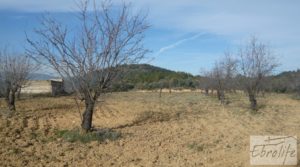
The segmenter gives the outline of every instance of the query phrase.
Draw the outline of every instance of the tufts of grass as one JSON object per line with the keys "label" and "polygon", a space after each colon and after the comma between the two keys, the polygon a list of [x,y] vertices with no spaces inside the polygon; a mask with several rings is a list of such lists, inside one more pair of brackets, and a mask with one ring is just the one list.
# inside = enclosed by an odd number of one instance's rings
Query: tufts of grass
{"label": "tufts of grass", "polygon": [[188,144],[188,148],[189,148],[196,151],[200,152],[204,151],[204,145],[202,144],[197,144],[196,142],[192,142],[194,143]]}
{"label": "tufts of grass", "polygon": [[40,135],[34,132],[31,132],[30,135],[30,139],[37,139],[39,136]]}
{"label": "tufts of grass", "polygon": [[107,140],[112,141],[119,139],[121,137],[121,133],[110,130],[102,130],[85,133],[83,133],[79,130],[81,129],[76,129],[72,130],[60,130],[56,131],[55,135],[59,138],[63,138],[66,141],[71,142],[75,142],[88,143],[92,141],[95,141],[102,142]]}
{"label": "tufts of grass", "polygon": [[50,93],[45,93],[31,94],[24,94],[26,93],[20,95],[25,98],[37,98],[48,97],[52,97],[54,96]]}
{"label": "tufts of grass", "polygon": [[20,154],[22,151],[18,148],[13,148],[11,151],[12,154]]}
{"label": "tufts of grass", "polygon": [[296,94],[294,94],[290,97],[295,100],[300,100],[300,93]]}

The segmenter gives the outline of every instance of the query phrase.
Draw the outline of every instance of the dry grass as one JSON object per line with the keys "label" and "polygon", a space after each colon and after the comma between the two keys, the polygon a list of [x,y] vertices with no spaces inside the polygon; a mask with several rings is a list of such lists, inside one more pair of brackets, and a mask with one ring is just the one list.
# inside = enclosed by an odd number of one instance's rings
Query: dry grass
{"label": "dry grass", "polygon": [[[115,93],[107,95],[101,98],[94,115],[94,129],[110,129],[123,136],[114,140],[103,140],[102,142],[92,141],[96,138],[91,137],[91,142],[87,143],[75,142],[71,143],[64,139],[74,136],[79,142],[82,138],[72,131],[80,126],[80,117],[76,106],[72,97],[61,97],[57,98],[45,97],[26,99],[17,102],[18,113],[11,118],[1,117],[0,132],[1,136],[0,147],[0,160],[2,165],[25,166],[62,166],[66,165],[73,166],[213,166],[217,167],[222,166],[249,166],[249,135],[293,135],[300,136],[300,101],[292,98],[292,96],[284,94],[267,94],[266,98],[260,97],[259,101],[260,109],[258,114],[251,114],[246,96],[240,94],[232,94],[228,96],[230,103],[224,107],[215,98],[195,92],[183,92],[163,93],[162,98],[158,98],[159,94],[155,92],[129,92],[125,93]],[[0,103],[0,109],[6,108],[3,99]],[[71,132],[59,135],[58,132]]]}

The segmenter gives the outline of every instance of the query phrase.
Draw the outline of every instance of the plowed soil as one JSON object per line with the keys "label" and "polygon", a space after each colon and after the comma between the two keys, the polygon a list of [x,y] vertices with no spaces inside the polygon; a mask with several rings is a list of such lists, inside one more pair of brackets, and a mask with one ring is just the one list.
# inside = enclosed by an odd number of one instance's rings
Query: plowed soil
{"label": "plowed soil", "polygon": [[[59,130],[70,130],[80,127],[80,113],[72,97],[51,97],[27,98],[17,101],[17,111],[9,117],[5,112],[5,102],[1,99],[0,106],[1,110],[0,127],[0,166],[133,166],[159,166],[163,167],[188,166],[223,167],[240,167],[249,166],[249,135],[287,135],[300,136],[300,100],[291,99],[291,95],[279,94],[267,94],[265,98],[259,97],[260,111],[256,114],[252,114],[248,108],[248,104],[246,96],[242,94],[234,94],[229,96],[230,104],[222,105],[213,97],[204,95],[198,92],[183,92],[163,93],[161,99],[157,92],[127,92],[108,94],[101,97],[97,105],[93,120],[94,127],[98,129],[108,129],[120,133],[121,137],[116,140],[94,141],[87,143],[75,142],[71,143],[54,135]],[[80,103],[81,109],[82,112],[84,107]]]}

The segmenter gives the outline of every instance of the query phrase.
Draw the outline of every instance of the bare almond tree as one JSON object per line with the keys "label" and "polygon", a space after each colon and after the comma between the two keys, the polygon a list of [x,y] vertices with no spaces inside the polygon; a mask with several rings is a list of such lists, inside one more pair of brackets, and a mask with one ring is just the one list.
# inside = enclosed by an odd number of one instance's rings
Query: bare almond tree
{"label": "bare almond tree", "polygon": [[217,94],[218,100],[220,100],[222,104],[225,104],[225,91],[229,91],[235,88],[235,79],[237,75],[237,60],[233,58],[231,53],[229,51],[225,51],[227,52],[224,52],[224,58],[218,61],[216,61],[214,66],[212,70],[207,74],[208,78],[210,78],[211,82],[210,81],[209,86],[216,90]]}
{"label": "bare almond tree", "polygon": [[270,49],[267,45],[259,41],[256,37],[252,37],[251,39],[245,46],[240,48],[239,52],[240,60],[239,64],[240,64],[241,75],[239,80],[241,85],[244,89],[248,96],[251,104],[251,108],[254,112],[258,109],[257,104],[257,93],[264,83],[265,79],[268,75],[272,74],[273,70],[279,65],[276,62],[275,58]]}
{"label": "bare almond tree", "polygon": [[208,96],[209,94],[209,89],[213,89],[212,86],[212,84],[211,71],[207,71],[203,69],[201,71],[201,77],[199,77],[199,85],[200,89],[204,90],[205,95]]}
{"label": "bare almond tree", "polygon": [[[125,3],[119,8],[118,8],[108,1],[103,2],[99,5],[88,0],[82,0],[79,6],[80,10],[78,20],[80,29],[73,28],[79,31],[72,32],[70,28],[64,26],[55,19],[48,17],[44,17],[41,23],[43,27],[35,31],[40,40],[26,38],[31,47],[28,50],[28,54],[32,56],[37,60],[44,60],[49,64],[64,78],[70,80],[72,86],[78,97],[82,99],[85,103],[85,110],[82,115],[82,120],[81,127],[86,132],[92,130],[92,123],[94,108],[97,101],[98,97],[110,87],[117,73],[119,73],[122,65],[127,64],[136,63],[143,58],[148,51],[143,45],[143,41],[145,32],[149,27],[146,21],[146,16],[139,13],[133,14],[130,5]],[[89,10],[91,6],[93,10]]]}
{"label": "bare almond tree", "polygon": [[237,88],[236,77],[238,73],[238,63],[237,59],[234,58],[232,53],[228,50],[224,52],[224,58],[220,61],[222,70],[223,68],[224,74],[224,87],[226,91],[234,91],[235,93],[236,88]]}
{"label": "bare almond tree", "polygon": [[213,82],[213,86],[217,92],[218,101],[219,99],[223,105],[225,102],[225,77],[226,75],[223,67],[221,62],[216,62],[214,68],[212,70],[211,74]]}
{"label": "bare almond tree", "polygon": [[6,49],[2,49],[0,53],[0,84],[1,82],[0,89],[0,93],[5,99],[8,107],[10,111],[14,111],[16,110],[15,103],[15,99],[17,91],[23,86],[24,86],[29,78],[29,74],[35,71],[37,67],[37,66],[32,63],[30,58],[29,57],[22,54],[15,54],[9,53]]}

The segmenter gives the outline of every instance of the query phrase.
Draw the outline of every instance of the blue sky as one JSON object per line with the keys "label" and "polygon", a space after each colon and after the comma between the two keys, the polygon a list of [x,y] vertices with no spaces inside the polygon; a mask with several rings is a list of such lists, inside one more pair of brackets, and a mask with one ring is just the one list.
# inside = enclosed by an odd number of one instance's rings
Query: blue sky
{"label": "blue sky", "polygon": [[[153,26],[147,31],[145,43],[146,47],[152,51],[146,56],[150,57],[145,62],[162,67],[178,71],[183,71],[195,74],[199,74],[201,69],[209,69],[218,58],[222,56],[224,50],[229,49],[234,51],[252,35],[256,35],[271,46],[276,54],[281,65],[276,72],[300,69],[300,23],[299,19],[300,13],[300,1],[296,0],[291,0],[287,1],[281,0],[216,0],[212,1],[204,0],[132,0],[133,8],[149,12],[149,23]],[[39,26],[38,17],[46,11],[58,18],[63,22],[71,26],[74,24],[74,14],[70,13],[77,9],[73,0],[8,0],[0,0],[0,46],[7,45],[21,52],[25,45],[25,31],[30,35],[34,28]],[[113,0],[117,4],[121,2],[118,0]]]}

